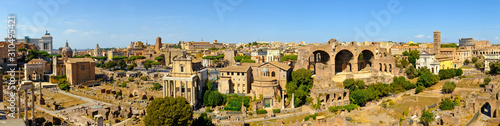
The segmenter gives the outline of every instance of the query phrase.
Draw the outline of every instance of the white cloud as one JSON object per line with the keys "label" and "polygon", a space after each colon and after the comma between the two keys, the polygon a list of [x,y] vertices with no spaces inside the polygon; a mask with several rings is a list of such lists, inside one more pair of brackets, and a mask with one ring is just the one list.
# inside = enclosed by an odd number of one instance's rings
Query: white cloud
{"label": "white cloud", "polygon": [[433,38],[430,36],[425,36],[428,38]]}
{"label": "white cloud", "polygon": [[68,29],[64,31],[63,30],[63,34],[72,34],[77,33],[80,31],[73,29]]}
{"label": "white cloud", "polygon": [[499,37],[497,36],[493,39],[498,40],[499,40]]}
{"label": "white cloud", "polygon": [[419,35],[415,36],[415,38],[424,38],[426,36],[422,34]]}

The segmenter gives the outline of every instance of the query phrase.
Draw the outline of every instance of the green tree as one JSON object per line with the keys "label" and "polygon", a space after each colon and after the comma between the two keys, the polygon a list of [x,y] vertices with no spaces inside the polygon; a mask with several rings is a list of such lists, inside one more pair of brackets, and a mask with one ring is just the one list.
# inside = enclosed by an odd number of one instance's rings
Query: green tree
{"label": "green tree", "polygon": [[163,87],[158,83],[153,83],[153,85],[152,89],[155,90],[159,90]]}
{"label": "green tree", "polygon": [[421,92],[426,88],[422,86],[418,86],[415,90],[415,94],[417,94]]}
{"label": "green tree", "polygon": [[440,102],[440,104],[439,108],[442,110],[453,110],[454,108],[457,104],[449,98],[446,98]]}
{"label": "green tree", "polygon": [[216,125],[212,123],[212,119],[210,115],[209,117],[205,112],[201,114],[198,118],[193,121],[192,125],[195,126],[214,126]]}
{"label": "green tree", "polygon": [[500,74],[500,62],[495,62],[497,63],[491,63],[489,64],[490,70],[489,74],[495,75]]}
{"label": "green tree", "polygon": [[445,83],[442,87],[442,92],[445,93],[452,93],[456,87],[456,86],[455,82],[448,81],[446,82]]}
{"label": "green tree", "polygon": [[416,68],[412,67],[410,67],[406,69],[405,72],[408,78],[411,79],[416,78],[418,76],[418,72]]}
{"label": "green tree", "polygon": [[283,56],[280,60],[281,61],[296,61],[298,57],[298,55],[285,55],[287,56]]}
{"label": "green tree", "polygon": [[307,97],[309,93],[309,89],[312,88],[313,84],[313,81],[311,77],[312,76],[312,72],[310,70],[304,69],[298,69],[300,70],[293,71],[292,74],[292,81],[288,82],[286,86],[288,97],[290,99],[292,98],[290,94],[295,93],[294,97],[295,101],[295,106],[297,107],[303,104],[305,104],[306,100]]}
{"label": "green tree", "polygon": [[476,63],[478,60],[478,58],[474,57],[472,59],[472,63]]}
{"label": "green tree", "polygon": [[481,62],[476,62],[475,65],[476,68],[479,69],[483,69],[484,68],[484,64]]}
{"label": "green tree", "polygon": [[127,65],[127,69],[129,70],[133,70],[134,69],[134,65]]}
{"label": "green tree", "polygon": [[468,65],[470,62],[467,58],[464,62],[465,65]]}
{"label": "green tree", "polygon": [[433,122],[434,120],[434,114],[428,110],[423,110],[421,115],[420,119],[424,124],[424,125],[428,126],[430,122]]}
{"label": "green tree", "polygon": [[167,97],[163,98],[157,98],[155,99],[148,105],[147,110],[147,114],[144,120],[145,125],[157,126],[164,125],[191,125],[193,122],[193,112],[191,107],[184,97],[179,97],[173,98],[171,97]]}
{"label": "green tree", "polygon": [[489,76],[485,78],[484,79],[484,85],[488,85],[491,81],[492,80]]}
{"label": "green tree", "polygon": [[226,102],[225,101],[224,95],[219,93],[220,92],[214,91],[208,91],[208,90],[204,93],[203,100],[203,105],[208,106],[217,106],[222,105]]}
{"label": "green tree", "polygon": [[119,60],[118,62],[118,66],[119,66],[121,70],[125,70],[127,67],[127,65],[124,60]]}
{"label": "green tree", "polygon": [[206,81],[207,90],[210,91],[214,91],[213,88],[213,82],[209,80]]}
{"label": "green tree", "polygon": [[419,76],[417,80],[417,85],[420,86],[429,87],[435,84],[439,81],[439,77],[438,75],[434,75],[428,70],[430,69],[423,68],[425,69],[420,69],[419,72]]}
{"label": "green tree", "polygon": [[151,63],[149,62],[144,62],[143,65],[143,67],[147,70],[152,67]]}
{"label": "green tree", "polygon": [[419,59],[419,55],[420,51],[416,50],[410,50],[408,53],[407,51],[403,52],[403,56],[408,56],[408,61],[414,66],[412,67],[416,67],[416,60]]}
{"label": "green tree", "polygon": [[160,56],[156,57],[154,59],[159,62],[163,60],[164,58]]}
{"label": "green tree", "polygon": [[116,66],[117,65],[116,62],[112,61],[108,61],[105,66],[106,69],[110,69],[110,70]]}

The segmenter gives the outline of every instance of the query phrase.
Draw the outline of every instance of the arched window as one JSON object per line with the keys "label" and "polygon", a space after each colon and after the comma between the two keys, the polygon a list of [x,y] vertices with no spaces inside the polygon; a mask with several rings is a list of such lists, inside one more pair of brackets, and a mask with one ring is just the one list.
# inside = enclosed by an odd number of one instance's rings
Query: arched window
{"label": "arched window", "polygon": [[275,73],[274,70],[271,74],[272,77],[275,77]]}
{"label": "arched window", "polygon": [[184,66],[182,65],[180,65],[180,72],[184,72]]}

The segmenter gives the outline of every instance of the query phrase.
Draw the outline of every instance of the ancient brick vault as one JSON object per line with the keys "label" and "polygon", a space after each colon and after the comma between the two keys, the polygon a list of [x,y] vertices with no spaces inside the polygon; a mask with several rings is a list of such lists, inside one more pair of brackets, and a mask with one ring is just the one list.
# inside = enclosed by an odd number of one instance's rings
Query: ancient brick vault
{"label": "ancient brick vault", "polygon": [[369,42],[359,43],[355,42],[345,43],[340,43],[335,39],[331,39],[327,44],[302,47],[298,49],[298,60],[295,66],[295,70],[303,68],[313,71],[313,75],[315,75],[316,79],[321,78],[325,79],[330,78],[334,79],[336,75],[345,75],[343,79],[348,78],[359,78],[362,74],[369,75],[363,78],[371,78],[388,75],[393,75],[399,73],[399,68],[395,68],[395,59],[387,49],[380,46],[380,44],[376,42]]}

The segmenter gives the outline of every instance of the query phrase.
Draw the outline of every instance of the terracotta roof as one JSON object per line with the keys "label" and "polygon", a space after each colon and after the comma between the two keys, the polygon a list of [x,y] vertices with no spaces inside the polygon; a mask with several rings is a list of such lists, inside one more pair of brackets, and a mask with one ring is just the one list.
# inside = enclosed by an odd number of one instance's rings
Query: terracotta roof
{"label": "terracotta roof", "polygon": [[239,63],[243,66],[258,66],[261,64],[255,63]]}
{"label": "terracotta roof", "polygon": [[33,59],[28,62],[36,62],[41,63],[42,61],[46,62],[42,59]]}
{"label": "terracotta roof", "polygon": [[247,72],[250,67],[251,66],[230,66],[226,67],[218,71],[225,72]]}
{"label": "terracotta roof", "polygon": [[264,82],[275,81],[276,79],[272,77],[260,76],[261,77],[257,77],[256,76],[255,81],[259,81],[263,82],[264,80]]}
{"label": "terracotta roof", "polygon": [[455,51],[457,49],[455,48],[441,48],[440,52],[441,51]]}
{"label": "terracotta roof", "polygon": [[453,59],[445,55],[440,54],[435,56],[437,61],[441,61],[439,62],[444,61],[451,60]]}
{"label": "terracotta roof", "polygon": [[206,44],[210,44],[210,42],[190,42],[194,45],[199,45]]}
{"label": "terracotta roof", "polygon": [[[275,61],[270,61],[272,62],[268,62],[268,63],[273,65],[279,68],[286,70],[290,69],[290,67],[289,66],[282,63],[283,62]],[[262,64],[263,65],[266,63]]]}
{"label": "terracotta roof", "polygon": [[91,58],[69,58],[68,57],[67,62],[70,63],[85,62],[96,62]]}

